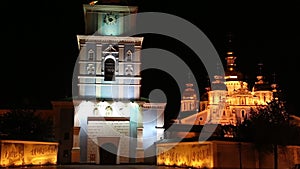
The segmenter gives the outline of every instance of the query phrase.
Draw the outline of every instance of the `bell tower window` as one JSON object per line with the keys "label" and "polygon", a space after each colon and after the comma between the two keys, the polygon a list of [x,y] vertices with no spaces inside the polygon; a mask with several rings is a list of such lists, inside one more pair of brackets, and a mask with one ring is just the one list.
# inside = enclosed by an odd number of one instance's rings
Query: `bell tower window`
{"label": "bell tower window", "polygon": [[113,110],[111,106],[107,106],[105,109],[105,116],[112,116],[112,114]]}
{"label": "bell tower window", "polygon": [[131,50],[129,50],[126,52],[125,61],[131,62],[132,60],[132,55],[133,55]]}
{"label": "bell tower window", "polygon": [[115,60],[111,58],[107,58],[104,62],[104,77],[105,75],[104,80],[107,81],[114,81],[115,71]]}
{"label": "bell tower window", "polygon": [[88,51],[88,60],[93,61],[94,59],[95,52],[91,49]]}

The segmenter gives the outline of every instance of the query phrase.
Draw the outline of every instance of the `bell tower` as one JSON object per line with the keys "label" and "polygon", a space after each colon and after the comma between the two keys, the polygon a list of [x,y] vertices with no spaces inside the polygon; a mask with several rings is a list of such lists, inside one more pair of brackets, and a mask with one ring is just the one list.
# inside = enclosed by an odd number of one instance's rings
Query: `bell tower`
{"label": "bell tower", "polygon": [[143,37],[131,37],[123,36],[135,28],[135,15],[129,15],[137,13],[137,7],[133,6],[103,5],[96,5],[84,4],[85,30],[86,35],[78,35],[77,38],[80,52],[77,64],[78,68],[78,96],[82,98],[109,99],[113,99],[122,100],[127,99],[134,100],[140,98],[140,69],[141,63],[140,52],[142,45]]}
{"label": "bell tower", "polygon": [[73,97],[78,98],[74,101],[74,128],[72,156],[72,162],[86,163],[107,164],[133,163],[140,159],[144,158],[144,154],[142,141],[143,135],[143,121],[142,108],[143,102],[140,101],[140,97],[141,77],[140,73],[141,65],[141,52],[143,37],[134,37],[126,36],[130,31],[134,30],[135,24],[135,15],[130,15],[137,13],[137,6],[126,6],[114,4],[98,4],[96,0],[91,3],[84,4],[83,7],[85,26],[85,35],[77,35],[77,41],[79,50],[79,54],[74,71],[76,84],[73,88]]}

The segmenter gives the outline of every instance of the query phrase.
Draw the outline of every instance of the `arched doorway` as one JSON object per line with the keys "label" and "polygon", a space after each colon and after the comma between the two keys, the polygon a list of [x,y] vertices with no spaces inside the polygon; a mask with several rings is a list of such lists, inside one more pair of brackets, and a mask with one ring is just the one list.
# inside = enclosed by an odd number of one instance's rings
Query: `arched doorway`
{"label": "arched doorway", "polygon": [[106,143],[102,144],[99,148],[100,162],[100,164],[117,164],[117,150],[118,150],[117,148],[114,144],[110,143]]}
{"label": "arched doorway", "polygon": [[115,77],[115,63],[114,59],[110,58],[107,58],[104,63],[104,80],[107,81],[113,81],[115,80],[114,75]]}

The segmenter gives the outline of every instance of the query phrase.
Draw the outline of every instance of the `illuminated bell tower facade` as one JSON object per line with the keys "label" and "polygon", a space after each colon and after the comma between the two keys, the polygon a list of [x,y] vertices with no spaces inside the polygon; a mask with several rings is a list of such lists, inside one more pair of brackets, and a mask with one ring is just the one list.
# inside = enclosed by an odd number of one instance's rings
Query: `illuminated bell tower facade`
{"label": "illuminated bell tower facade", "polygon": [[[140,52],[142,45],[143,37],[130,37],[122,36],[134,28],[135,15],[130,15],[130,17],[125,17],[126,15],[137,13],[137,7],[109,5],[84,5],[85,23],[86,35],[78,35],[77,37],[80,50],[79,59],[79,74],[78,78],[79,96],[88,97],[94,97],[102,99],[116,99],[120,100],[125,99],[131,99],[135,100],[140,98],[140,71],[141,63]],[[126,18],[128,22],[125,22]]]}
{"label": "illuminated bell tower facade", "polygon": [[78,79],[79,97],[87,97],[103,99],[130,100],[135,100],[140,98],[140,79],[141,81],[140,72],[141,61],[140,58],[140,52],[143,38],[137,37],[133,38],[109,36],[84,36],[79,35],[78,40],[80,44],[80,51]]}
{"label": "illuminated bell tower facade", "polygon": [[141,78],[140,74],[141,64],[141,52],[143,37],[129,37],[124,35],[134,28],[135,24],[135,15],[129,15],[137,13],[137,7],[133,6],[103,5],[96,5],[84,4],[85,35],[77,35],[78,47],[80,51],[75,68],[77,84],[74,94],[79,98],[74,101],[75,112],[74,121],[74,130],[72,156],[72,163],[79,163],[114,164],[138,162],[139,159],[143,159],[143,121],[142,108],[143,102],[139,101],[140,97]]}

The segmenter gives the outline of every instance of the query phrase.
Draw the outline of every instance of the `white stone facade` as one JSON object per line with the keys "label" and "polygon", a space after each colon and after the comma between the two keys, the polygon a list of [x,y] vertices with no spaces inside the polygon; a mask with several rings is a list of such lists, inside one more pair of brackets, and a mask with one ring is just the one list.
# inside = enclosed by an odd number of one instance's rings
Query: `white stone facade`
{"label": "white stone facade", "polygon": [[164,103],[148,103],[140,100],[141,80],[141,52],[143,37],[135,37],[123,36],[126,31],[135,26],[135,19],[134,15],[129,18],[127,24],[123,16],[137,13],[137,7],[132,6],[104,5],[83,5],[85,17],[86,35],[77,35],[79,54],[75,67],[75,86],[72,94],[78,98],[74,102],[74,128],[72,156],[72,162],[104,164],[112,164],[144,162],[145,156],[154,156],[156,155],[148,152],[155,152],[154,144],[158,139],[163,139],[164,123]]}

